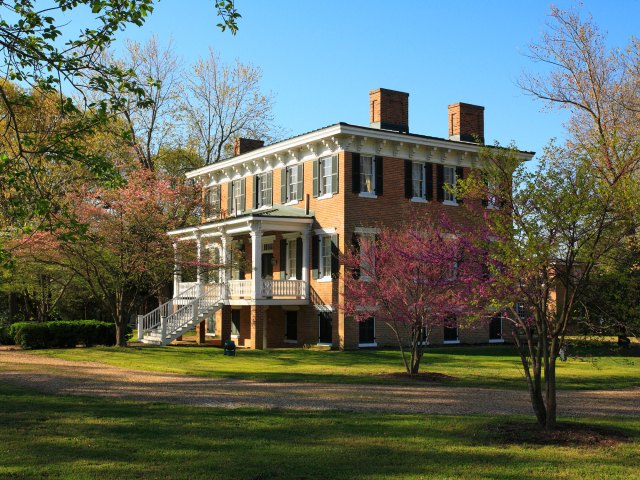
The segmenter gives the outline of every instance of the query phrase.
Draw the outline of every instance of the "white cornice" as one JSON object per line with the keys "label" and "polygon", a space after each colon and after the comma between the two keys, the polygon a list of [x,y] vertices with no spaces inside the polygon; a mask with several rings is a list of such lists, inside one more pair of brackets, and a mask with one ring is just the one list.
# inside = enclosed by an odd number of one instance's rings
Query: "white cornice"
{"label": "white cornice", "polygon": [[[337,124],[265,147],[260,148],[242,155],[197,169],[187,173],[187,178],[196,178],[208,185],[226,182],[233,179],[275,169],[343,151],[354,151],[363,154],[387,156],[402,159],[440,163],[448,163],[468,167],[475,167],[478,159],[478,154],[482,146],[469,142],[461,142],[416,135],[409,135],[386,130],[380,130],[344,124]],[[520,152],[520,158],[524,161],[530,160],[534,154],[529,152]]]}

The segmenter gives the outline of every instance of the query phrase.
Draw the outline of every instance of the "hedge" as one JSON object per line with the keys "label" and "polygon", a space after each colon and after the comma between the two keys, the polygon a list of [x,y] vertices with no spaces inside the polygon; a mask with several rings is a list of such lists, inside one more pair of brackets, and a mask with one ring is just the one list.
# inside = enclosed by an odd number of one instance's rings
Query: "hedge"
{"label": "hedge", "polygon": [[110,346],[115,344],[115,327],[113,323],[90,320],[80,320],[78,321],[55,321],[42,323],[20,322],[13,324],[9,329],[9,334],[13,339],[14,343],[25,348],[71,348],[83,343],[85,346],[102,345]]}
{"label": "hedge", "polygon": [[0,345],[13,345],[14,343],[13,337],[11,335],[9,331],[10,326],[0,326]]}

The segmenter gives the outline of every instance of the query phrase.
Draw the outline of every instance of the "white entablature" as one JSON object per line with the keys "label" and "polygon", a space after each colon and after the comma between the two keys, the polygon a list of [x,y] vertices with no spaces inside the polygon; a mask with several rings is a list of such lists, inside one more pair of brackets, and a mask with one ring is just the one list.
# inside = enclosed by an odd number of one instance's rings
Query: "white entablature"
{"label": "white entablature", "polygon": [[[203,167],[187,173],[187,178],[196,179],[208,186],[225,183],[237,179],[333,155],[343,151],[359,153],[363,155],[378,155],[414,161],[421,161],[467,167],[476,167],[481,146],[471,142],[456,141],[357,126],[341,123],[251,151],[247,153]],[[519,152],[523,161],[530,160],[534,154],[529,152]]]}

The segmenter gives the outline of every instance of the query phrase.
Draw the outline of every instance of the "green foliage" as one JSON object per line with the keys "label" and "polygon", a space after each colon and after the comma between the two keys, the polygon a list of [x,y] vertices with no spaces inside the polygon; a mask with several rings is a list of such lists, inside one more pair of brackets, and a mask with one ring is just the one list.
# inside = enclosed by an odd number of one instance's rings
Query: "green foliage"
{"label": "green foliage", "polygon": [[10,335],[9,326],[0,326],[0,345],[13,345],[14,343],[13,337]]}
{"label": "green foliage", "polygon": [[9,333],[15,343],[23,348],[71,348],[83,343],[85,346],[102,345],[109,346],[115,344],[115,327],[113,323],[90,320],[80,320],[78,321],[57,321],[41,323],[27,322],[19,322],[10,326]]}

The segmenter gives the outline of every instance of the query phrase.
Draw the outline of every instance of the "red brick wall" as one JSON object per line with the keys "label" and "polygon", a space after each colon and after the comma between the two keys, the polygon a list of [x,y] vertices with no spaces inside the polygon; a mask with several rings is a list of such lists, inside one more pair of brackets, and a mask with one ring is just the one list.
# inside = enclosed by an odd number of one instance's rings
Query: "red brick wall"
{"label": "red brick wall", "polygon": [[475,142],[477,136],[484,143],[484,107],[463,103],[456,103],[448,106],[448,114],[449,136],[457,140],[470,141]]}

